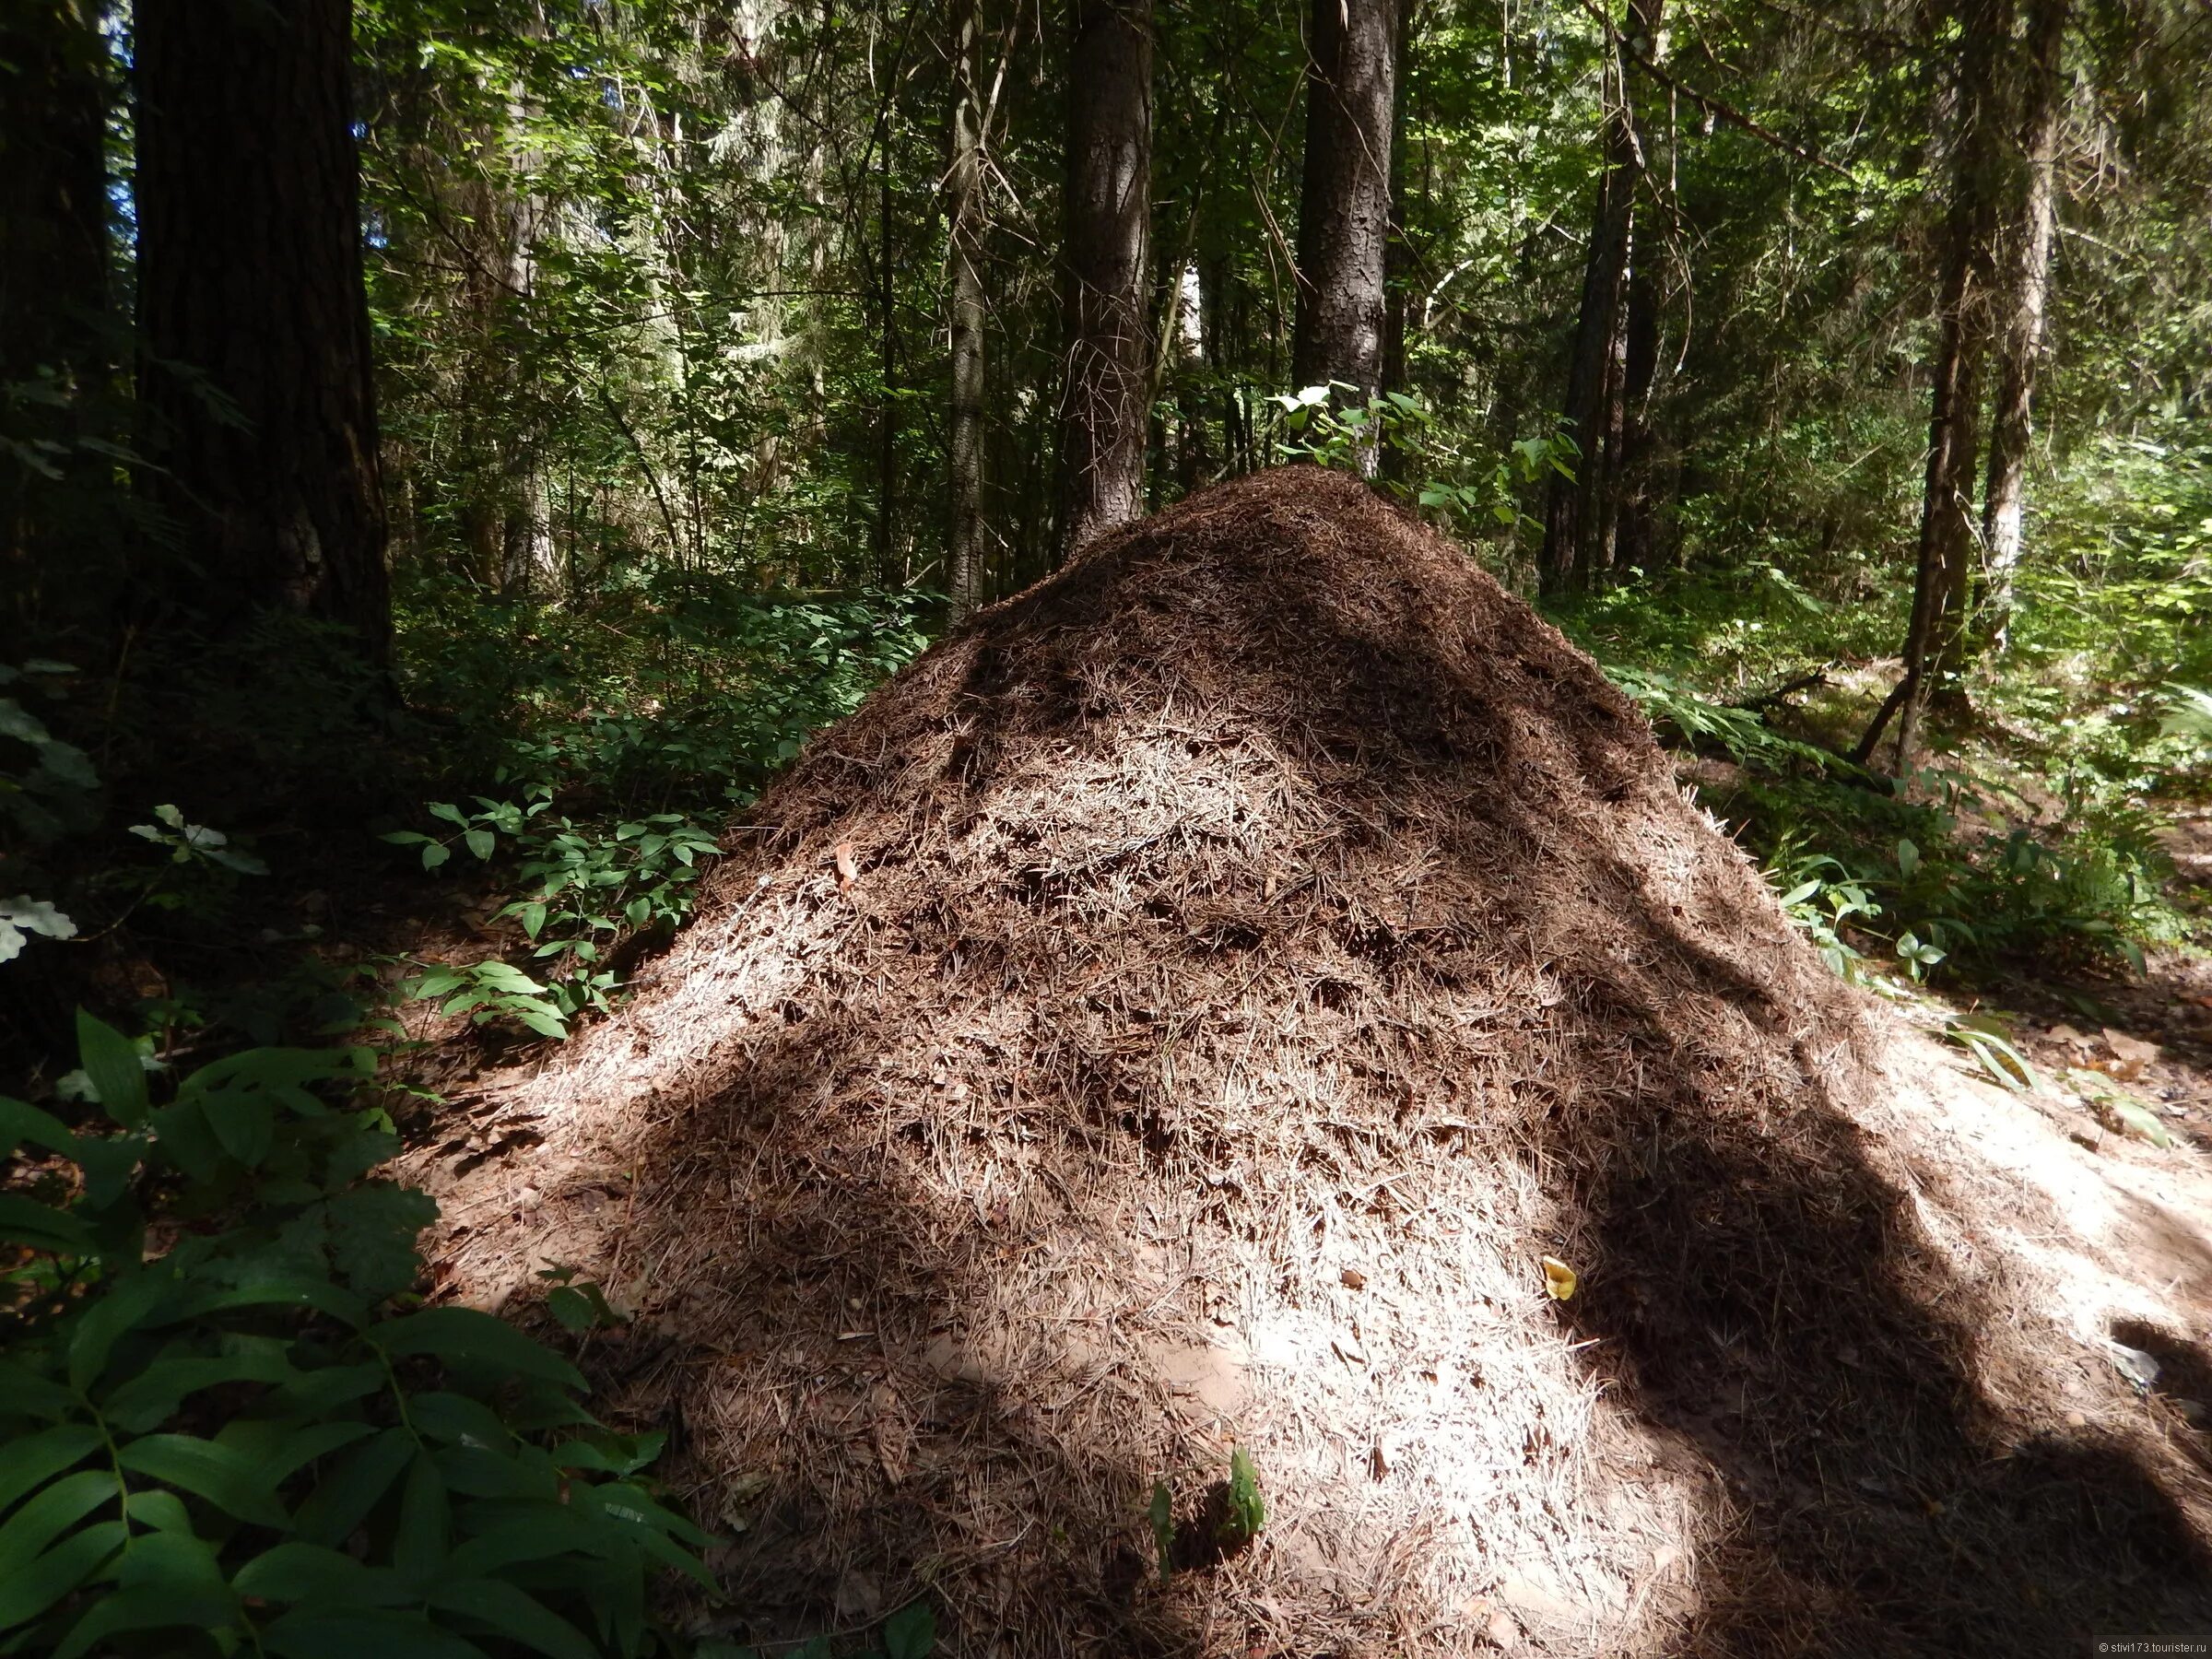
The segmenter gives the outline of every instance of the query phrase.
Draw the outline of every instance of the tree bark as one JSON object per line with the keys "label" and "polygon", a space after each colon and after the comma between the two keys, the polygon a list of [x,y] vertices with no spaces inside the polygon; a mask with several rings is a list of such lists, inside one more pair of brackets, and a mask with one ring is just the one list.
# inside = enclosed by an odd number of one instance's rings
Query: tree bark
{"label": "tree bark", "polygon": [[1973,506],[1979,449],[1981,385],[1990,331],[1994,218],[1995,110],[1998,56],[2010,33],[2011,0],[1964,0],[1959,12],[1962,31],[1947,248],[1913,604],[1904,651],[1903,694],[1898,705],[1897,769],[1910,766],[1924,715],[1939,689],[1947,693],[1959,660],[1966,600],[1977,547]]}
{"label": "tree bark", "polygon": [[25,380],[43,367],[71,379],[105,366],[99,327],[107,304],[107,218],[105,44],[96,13],[69,0],[44,0],[0,21],[0,380]]}
{"label": "tree bark", "polygon": [[982,464],[984,391],[984,304],[981,268],[984,224],[982,182],[980,72],[980,0],[954,0],[953,76],[949,167],[947,185],[949,229],[951,387],[949,463],[951,490],[947,562],[950,613],[956,621],[979,603],[982,570]]}
{"label": "tree bark", "polygon": [[[1388,228],[1384,264],[1383,334],[1380,367],[1380,389],[1385,394],[1409,392],[1407,297],[1413,279],[1413,257],[1406,232],[1406,156],[1407,104],[1413,72],[1413,0],[1398,0],[1393,100],[1391,165],[1389,170]],[[1413,459],[1401,427],[1394,427],[1382,443],[1378,464],[1381,475],[1396,485],[1409,483]]]}
{"label": "tree bark", "polygon": [[351,124],[348,0],[293,0],[280,7],[241,0],[140,0],[135,15],[141,401],[151,419],[155,500],[178,524],[197,574],[185,602],[221,634],[265,606],[287,607],[351,627],[371,661],[388,659],[391,625],[369,324],[362,270],[358,164]]}
{"label": "tree bark", "polygon": [[[1352,388],[1346,400],[1363,406],[1381,391],[1385,321],[1385,273],[1390,218],[1389,194],[1400,0],[1314,0],[1311,15],[1304,158],[1300,217],[1293,374],[1299,387],[1339,382]],[[1378,455],[1371,438],[1357,460],[1363,474],[1373,477]]]}
{"label": "tree bark", "polygon": [[2030,0],[2029,59],[2019,140],[2024,173],[2001,303],[1998,386],[1994,407],[1983,512],[1984,578],[1972,646],[2002,653],[2007,644],[2016,574],[2021,558],[2027,463],[2032,437],[2032,401],[2044,342],[2051,260],[2056,220],[2056,157],[2063,108],[2062,55],[2068,14],[2066,0]]}
{"label": "tree bark", "polygon": [[1077,0],[1068,91],[1069,124],[1065,208],[1065,382],[1061,411],[1061,557],[1070,556],[1096,535],[1135,519],[1142,510],[1150,361],[1147,296],[1150,220],[1152,0]]}
{"label": "tree bark", "polygon": [[91,600],[84,569],[74,562],[85,532],[92,529],[87,506],[100,500],[98,481],[112,462],[81,445],[88,438],[112,437],[112,374],[105,128],[108,102],[107,51],[95,6],[66,0],[19,6],[0,22],[0,382],[22,384],[43,377],[58,402],[23,401],[6,410],[11,421],[0,438],[59,446],[53,478],[29,466],[0,468],[0,586],[12,632],[20,637],[47,600]]}
{"label": "tree bark", "polygon": [[[1602,159],[1563,413],[1581,453],[1571,478],[1555,476],[1547,486],[1544,539],[1538,574],[1545,591],[1555,595],[1584,589],[1604,578],[1618,560],[1623,496],[1630,488],[1631,428],[1648,394],[1656,359],[1655,290],[1636,267],[1643,262],[1637,250],[1635,195],[1644,170],[1630,78],[1630,55],[1617,41],[1609,56],[1610,102],[1603,131]],[[1641,53],[1664,52],[1658,41],[1665,0],[1631,0],[1625,28]],[[1645,308],[1643,338],[1632,324],[1638,300]]]}
{"label": "tree bark", "polygon": [[372,663],[389,658],[393,615],[385,566],[385,505],[376,455],[376,398],[370,376],[370,312],[360,270],[360,182],[347,81],[352,47],[348,0],[293,0],[281,7],[239,0],[142,0],[137,7],[137,214],[142,399],[153,425],[155,500],[177,521],[199,571],[185,603],[222,633],[267,606],[289,608],[349,626]]}

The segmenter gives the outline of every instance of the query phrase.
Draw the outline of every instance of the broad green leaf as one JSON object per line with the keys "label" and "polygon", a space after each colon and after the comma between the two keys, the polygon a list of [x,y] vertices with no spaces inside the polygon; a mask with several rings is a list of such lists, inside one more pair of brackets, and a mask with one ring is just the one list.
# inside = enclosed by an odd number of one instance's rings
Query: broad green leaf
{"label": "broad green leaf", "polygon": [[35,1251],[58,1254],[82,1254],[92,1251],[95,1236],[80,1217],[18,1193],[0,1193],[0,1241],[21,1245]]}
{"label": "broad green leaf", "polygon": [[935,1610],[926,1600],[917,1599],[898,1609],[884,1621],[883,1632],[886,1659],[927,1659],[935,1645],[936,1634]]}
{"label": "broad green leaf", "polygon": [[116,1459],[126,1469],[150,1477],[210,1501],[231,1517],[261,1525],[284,1527],[287,1518],[270,1483],[253,1461],[235,1449],[195,1436],[169,1433],[145,1436],[121,1446]]}
{"label": "broad green leaf", "polygon": [[601,1555],[622,1541],[621,1536],[604,1523],[565,1504],[505,1504],[472,1505],[467,1517],[474,1534],[461,1541],[453,1553],[451,1568],[453,1575],[469,1577],[493,1574],[521,1563],[542,1561],[571,1555]]}
{"label": "broad green leaf", "polygon": [[[78,1398],[58,1382],[14,1361],[0,1360],[0,1421],[26,1418],[53,1419],[78,1410]],[[0,1473],[0,1486],[5,1486],[5,1475],[13,1473],[12,1465]],[[0,1509],[13,1499],[0,1500]]]}
{"label": "broad green leaf", "polygon": [[471,829],[465,833],[464,839],[470,851],[480,860],[488,860],[495,850],[496,837],[492,831],[480,829]]}
{"label": "broad green leaf", "polygon": [[434,1588],[427,1598],[433,1608],[466,1617],[500,1637],[518,1641],[551,1659],[598,1659],[600,1650],[571,1625],[514,1585],[489,1577],[445,1583]]}
{"label": "broad green leaf", "polygon": [[147,1105],[146,1073],[135,1046],[112,1028],[80,1008],[76,1019],[81,1064],[107,1113],[128,1128],[144,1120]]}
{"label": "broad green leaf", "polygon": [[153,1316],[177,1287],[173,1276],[159,1267],[149,1267],[104,1289],[77,1323],[68,1346],[68,1371],[71,1386],[81,1391],[89,1388],[104,1369],[113,1347],[122,1336]]}
{"label": "broad green leaf", "polygon": [[161,1488],[140,1488],[131,1491],[124,1502],[125,1515],[140,1526],[157,1531],[192,1534],[194,1529],[183,1502],[176,1494]]}
{"label": "broad green leaf", "polygon": [[100,1401],[103,1414],[121,1429],[135,1433],[151,1430],[172,1415],[185,1396],[200,1390],[235,1382],[281,1383],[295,1375],[279,1345],[270,1341],[241,1347],[239,1351],[217,1357],[163,1359],[124,1380]]}
{"label": "broad green leaf", "polygon": [[443,1444],[468,1445],[500,1452],[514,1445],[514,1436],[489,1406],[467,1396],[445,1391],[431,1391],[410,1400],[409,1416],[418,1431]]}
{"label": "broad green leaf", "polygon": [[97,1508],[118,1499],[118,1486],[112,1471],[96,1467],[67,1475],[42,1488],[22,1504],[0,1529],[0,1574],[11,1574],[29,1565],[54,1539]]}
{"label": "broad green leaf", "polygon": [[298,1509],[290,1529],[295,1537],[330,1547],[340,1545],[350,1535],[389,1489],[418,1452],[413,1437],[404,1429],[392,1428],[354,1447],[321,1481]]}
{"label": "broad green leaf", "polygon": [[297,1274],[277,1274],[217,1290],[196,1291],[180,1299],[175,1312],[180,1319],[250,1306],[291,1306],[312,1309],[356,1328],[367,1322],[368,1310],[361,1299],[327,1280]]}
{"label": "broad green leaf", "polygon": [[449,1306],[427,1309],[378,1325],[367,1333],[369,1339],[392,1356],[424,1354],[451,1362],[488,1366],[506,1374],[537,1378],[583,1392],[586,1382],[575,1367],[496,1316],[471,1309]]}
{"label": "broad green leaf", "polygon": [[123,1520],[96,1524],[75,1532],[17,1571],[0,1576],[0,1631],[38,1617],[96,1571],[123,1546],[128,1530]]}
{"label": "broad green leaf", "polygon": [[236,1418],[218,1430],[216,1442],[239,1453],[253,1465],[271,1488],[279,1487],[300,1468],[376,1433],[374,1425],[356,1419],[300,1423],[260,1418]]}
{"label": "broad green leaf", "polygon": [[102,1437],[97,1426],[72,1422],[16,1439],[7,1446],[5,1458],[0,1458],[0,1511],[4,1511],[23,1496],[79,1462],[102,1444]]}
{"label": "broad green leaf", "polygon": [[322,1608],[347,1606],[399,1606],[417,1600],[417,1594],[388,1570],[372,1568],[340,1550],[294,1540],[278,1544],[240,1568],[231,1583],[238,1594],[281,1604],[310,1602]]}
{"label": "broad green leaf", "polygon": [[165,1587],[144,1585],[103,1596],[78,1620],[54,1652],[52,1659],[76,1659],[77,1655],[98,1651],[96,1645],[114,1635],[141,1630],[178,1627],[214,1631],[230,1627],[234,1611],[227,1596],[181,1594]]}
{"label": "broad green leaf", "polygon": [[426,1583],[448,1559],[452,1528],[452,1511],[446,1485],[435,1455],[426,1449],[418,1452],[410,1464],[402,1495],[398,1528],[394,1546],[394,1566],[403,1577],[418,1584]]}
{"label": "broad green leaf", "polygon": [[280,1659],[488,1659],[482,1648],[452,1632],[439,1628],[422,1615],[385,1609],[299,1606],[263,1629],[260,1637],[263,1651]]}
{"label": "broad green leaf", "polygon": [[559,1476],[541,1452],[533,1447],[503,1452],[468,1444],[442,1447],[435,1455],[440,1471],[451,1490],[471,1498],[556,1501],[559,1495]]}

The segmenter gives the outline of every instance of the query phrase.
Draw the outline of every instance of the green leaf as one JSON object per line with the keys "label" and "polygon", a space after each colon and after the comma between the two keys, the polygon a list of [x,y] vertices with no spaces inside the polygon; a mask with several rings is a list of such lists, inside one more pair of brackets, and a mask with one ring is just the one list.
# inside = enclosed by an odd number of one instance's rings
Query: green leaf
{"label": "green leaf", "polygon": [[13,1573],[29,1565],[55,1538],[101,1504],[117,1500],[118,1485],[112,1471],[96,1467],[64,1476],[24,1502],[0,1529],[0,1573]]}
{"label": "green leaf", "polygon": [[76,1423],[60,1426],[13,1441],[0,1465],[0,1511],[4,1511],[19,1498],[79,1462],[102,1443],[102,1436],[95,1425]]}
{"label": "green leaf", "polygon": [[287,1522],[285,1512],[262,1471],[243,1454],[218,1442],[189,1435],[166,1433],[144,1436],[121,1447],[116,1458],[124,1468],[150,1477],[208,1500],[232,1517],[256,1524],[281,1528]]}
{"label": "green leaf", "polygon": [[134,1434],[150,1430],[173,1414],[186,1394],[235,1381],[281,1384],[296,1375],[278,1344],[271,1341],[218,1357],[185,1357],[160,1359],[124,1380],[101,1400],[102,1412],[113,1424]]}
{"label": "green leaf", "polygon": [[99,1101],[112,1117],[127,1127],[135,1127],[145,1118],[147,1103],[146,1076],[136,1046],[112,1028],[80,1008],[76,1018],[81,1063],[97,1093]]}
{"label": "green leaf", "polygon": [[475,1445],[487,1450],[502,1451],[514,1446],[515,1437],[490,1406],[467,1396],[445,1391],[433,1391],[417,1396],[410,1401],[409,1417],[418,1432],[444,1445]]}
{"label": "green leaf", "polygon": [[411,1463],[402,1496],[398,1528],[394,1546],[395,1568],[403,1577],[418,1583],[425,1583],[448,1559],[453,1512],[444,1480],[434,1454],[426,1449],[418,1451]]}
{"label": "green leaf", "polygon": [[240,1568],[231,1583],[238,1594],[280,1604],[310,1602],[322,1606],[404,1605],[416,1599],[416,1593],[389,1570],[371,1568],[342,1551],[295,1540],[276,1545]]}
{"label": "green leaf", "polygon": [[[26,1418],[52,1419],[67,1415],[78,1409],[77,1397],[58,1382],[17,1362],[0,1360],[0,1420]],[[15,1473],[12,1454],[6,1470],[0,1472],[0,1488],[5,1488],[7,1476]],[[20,1492],[0,1499],[0,1510]]]}
{"label": "green leaf", "polygon": [[438,868],[450,860],[452,850],[443,844],[432,841],[424,845],[420,855],[422,868],[427,871]]}
{"label": "green leaf", "polygon": [[934,1609],[926,1600],[917,1599],[898,1609],[886,1619],[883,1629],[884,1646],[887,1659],[926,1659],[935,1646],[936,1631]]}
{"label": "green leaf", "polygon": [[481,860],[488,860],[496,847],[496,837],[492,831],[479,829],[471,829],[465,833],[464,839],[470,851]]}
{"label": "green leaf", "polygon": [[128,1532],[124,1522],[119,1520],[96,1524],[76,1531],[18,1571],[0,1576],[0,1631],[38,1617],[96,1571],[123,1546]]}
{"label": "green leaf", "polygon": [[537,1378],[582,1393],[587,1385],[575,1367],[501,1320],[477,1310],[449,1306],[423,1310],[383,1324],[369,1332],[370,1339],[392,1356],[424,1354],[450,1362],[487,1366],[505,1374]]}
{"label": "green leaf", "polygon": [[432,1607],[470,1618],[498,1635],[520,1642],[552,1659],[598,1659],[600,1650],[565,1619],[559,1618],[516,1586],[495,1579],[479,1578],[442,1583],[431,1590],[427,1598]]}
{"label": "green leaf", "polygon": [[155,1266],[127,1277],[106,1288],[82,1317],[71,1337],[68,1349],[68,1371],[71,1386],[80,1391],[88,1389],[102,1371],[114,1345],[123,1335],[151,1317],[177,1285],[172,1276]]}
{"label": "green leaf", "polygon": [[419,1614],[371,1608],[325,1609],[301,1606],[281,1617],[260,1631],[262,1650],[281,1659],[488,1659],[483,1649],[461,1637],[441,1629]]}
{"label": "green leaf", "polygon": [[78,1216],[18,1193],[0,1193],[0,1241],[52,1254],[83,1254],[91,1253],[96,1236]]}
{"label": "green leaf", "polygon": [[301,1423],[257,1418],[239,1418],[224,1425],[216,1434],[217,1442],[247,1457],[271,1488],[279,1487],[300,1468],[375,1433],[374,1425],[357,1419]]}
{"label": "green leaf", "polygon": [[391,1428],[354,1448],[298,1508],[290,1530],[295,1537],[333,1547],[344,1543],[361,1524],[418,1453],[415,1440],[404,1428]]}
{"label": "green leaf", "polygon": [[150,1584],[114,1593],[97,1601],[76,1623],[53,1654],[53,1659],[76,1659],[112,1635],[133,1631],[170,1628],[194,1628],[208,1631],[228,1630],[233,1622],[234,1610],[226,1593],[219,1596],[204,1592],[182,1594],[169,1587]]}

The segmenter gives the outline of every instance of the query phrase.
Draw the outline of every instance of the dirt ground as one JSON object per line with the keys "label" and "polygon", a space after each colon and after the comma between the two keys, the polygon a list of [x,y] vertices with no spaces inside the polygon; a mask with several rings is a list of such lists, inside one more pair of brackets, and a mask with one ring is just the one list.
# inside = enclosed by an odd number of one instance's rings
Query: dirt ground
{"label": "dirt ground", "polygon": [[[1200,494],[961,628],[809,748],[731,841],[703,912],[620,1013],[521,1074],[486,1073],[409,1171],[441,1196],[442,1294],[513,1309],[557,1263],[600,1280],[632,1318],[587,1347],[610,1415],[671,1433],[670,1476],[710,1526],[727,1600],[685,1610],[696,1625],[761,1643],[866,1628],[918,1595],[936,1606],[945,1651],[965,1654],[2017,1654],[2087,1653],[2090,1636],[2212,1633],[2212,1009],[2195,968],[2160,962],[2149,984],[2023,1006],[2039,1089],[2002,1089],[1906,1009],[1841,985],[1794,935],[1756,871],[1686,796],[1640,717],[1582,655],[1441,540],[1342,477],[1294,468]],[[1268,1521],[1248,1547],[1221,1548],[1218,1490],[1235,1448],[1256,1467]],[[1163,1483],[1179,1534],[1163,1576],[1147,1510]]]}

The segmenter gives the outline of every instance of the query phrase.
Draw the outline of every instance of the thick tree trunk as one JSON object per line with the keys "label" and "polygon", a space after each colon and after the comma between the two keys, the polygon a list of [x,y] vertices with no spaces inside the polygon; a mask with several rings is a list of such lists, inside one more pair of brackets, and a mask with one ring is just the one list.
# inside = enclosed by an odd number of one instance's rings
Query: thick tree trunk
{"label": "thick tree trunk", "polygon": [[[1381,390],[1385,322],[1385,276],[1399,0],[1314,0],[1311,16],[1305,143],[1299,231],[1293,374],[1299,387],[1340,382],[1352,388],[1347,400],[1364,405]],[[1361,471],[1372,477],[1377,457],[1371,441],[1360,459]]]}
{"label": "thick tree trunk", "polygon": [[156,500],[179,524],[195,576],[182,601],[221,633],[263,607],[283,606],[348,625],[371,661],[388,658],[391,625],[369,326],[362,272],[358,165],[350,119],[348,0],[292,0],[280,6],[234,0],[141,0],[135,12],[141,400],[150,418]]}
{"label": "thick tree trunk", "polygon": [[99,327],[107,304],[107,220],[105,42],[99,30],[97,7],[44,0],[0,20],[0,380],[23,380],[44,367],[73,380],[105,367]]}
{"label": "thick tree trunk", "polygon": [[[1630,435],[1649,391],[1656,359],[1655,289],[1636,269],[1647,257],[1637,250],[1635,200],[1644,164],[1634,114],[1628,53],[1615,50],[1608,67],[1612,82],[1603,139],[1603,168],[1598,181],[1564,409],[1573,440],[1581,451],[1571,479],[1555,476],[1548,485],[1539,576],[1546,592],[1556,594],[1582,590],[1603,579],[1618,561],[1624,494],[1630,488]],[[1626,29],[1640,51],[1657,52],[1665,0],[1631,0]],[[1631,314],[1639,299],[1646,307],[1643,353],[1638,354]],[[1631,514],[1631,543],[1641,539]]]}
{"label": "thick tree trunk", "polygon": [[2018,221],[2013,228],[1999,328],[2000,364],[1983,508],[1984,587],[1972,645],[2001,653],[2006,647],[2011,619],[2015,574],[2020,560],[2033,395],[2044,341],[2051,259],[2056,219],[2056,155],[2063,108],[2062,55],[2068,12],[2067,0],[2030,0],[2030,59],[2020,132],[2023,169]]}
{"label": "thick tree trunk", "polygon": [[1925,711],[1938,694],[1949,695],[1959,659],[1967,597],[1977,549],[1973,499],[1978,468],[1982,378],[1990,334],[1998,56],[2010,33],[2011,0],[1965,0],[1947,248],[1913,605],[1906,642],[1896,751],[1899,771],[1910,766]]}
{"label": "thick tree trunk", "polygon": [[[1409,392],[1407,300],[1413,278],[1412,252],[1406,235],[1406,160],[1407,100],[1413,74],[1413,0],[1399,0],[1393,101],[1393,141],[1389,179],[1388,235],[1385,252],[1384,318],[1380,385],[1383,394]],[[1399,427],[1382,443],[1379,465],[1382,475],[1395,484],[1408,483],[1413,460]]]}
{"label": "thick tree trunk", "polygon": [[1138,517],[1142,505],[1150,362],[1147,294],[1150,215],[1152,34],[1150,0],[1077,0],[1068,90],[1068,170],[1065,206],[1065,382],[1061,411],[1061,552],[1065,559],[1098,535]]}
{"label": "thick tree trunk", "polygon": [[60,446],[53,478],[29,465],[0,468],[0,580],[10,632],[20,638],[48,600],[90,600],[82,565],[73,563],[79,538],[63,528],[72,521],[82,525],[108,459],[78,446],[87,438],[115,435],[104,429],[113,352],[109,325],[108,198],[104,145],[108,99],[107,52],[95,5],[49,2],[19,6],[0,22],[0,382],[25,383],[45,374],[59,401],[18,403],[0,439]]}
{"label": "thick tree trunk", "polygon": [[984,224],[982,188],[980,68],[980,0],[955,0],[950,162],[947,185],[949,229],[951,387],[949,461],[950,500],[947,574],[950,611],[956,620],[979,603],[982,571],[982,465],[984,388],[983,334],[985,312],[981,268]]}

